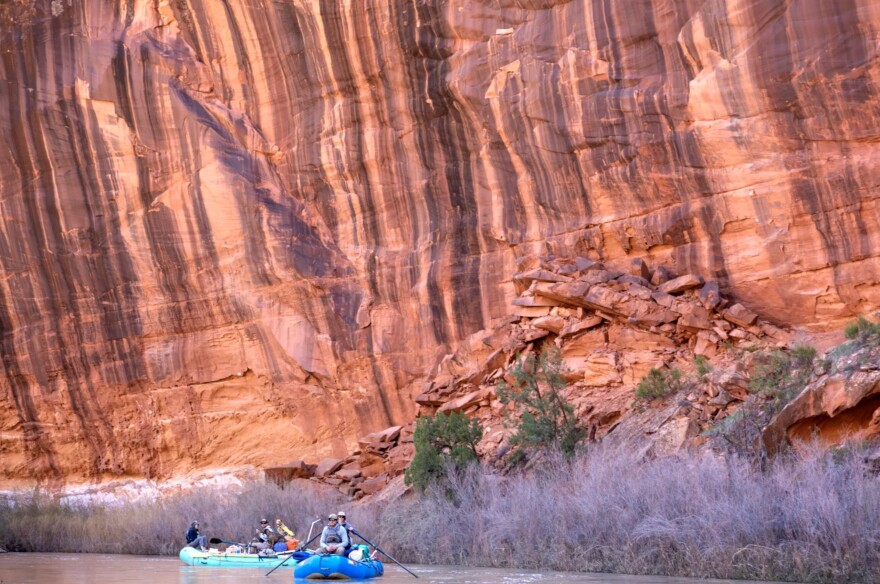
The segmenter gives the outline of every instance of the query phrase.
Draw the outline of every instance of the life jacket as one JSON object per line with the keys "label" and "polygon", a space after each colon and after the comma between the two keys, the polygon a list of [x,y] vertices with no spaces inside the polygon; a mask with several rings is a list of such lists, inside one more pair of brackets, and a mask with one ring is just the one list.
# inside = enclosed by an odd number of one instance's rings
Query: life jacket
{"label": "life jacket", "polygon": [[267,526],[261,530],[259,537],[262,541],[267,542],[268,542],[270,535],[270,534],[274,534],[274,530]]}
{"label": "life jacket", "polygon": [[332,543],[337,544],[342,542],[342,538],[340,536],[338,532],[339,527],[334,528],[328,528],[328,533],[325,539],[325,543]]}

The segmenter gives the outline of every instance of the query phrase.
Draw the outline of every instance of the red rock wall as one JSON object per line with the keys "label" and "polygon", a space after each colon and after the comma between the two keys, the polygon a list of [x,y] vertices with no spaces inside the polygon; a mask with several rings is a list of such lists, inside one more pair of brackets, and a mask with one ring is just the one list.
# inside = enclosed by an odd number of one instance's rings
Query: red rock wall
{"label": "red rock wall", "polygon": [[57,482],[140,476],[161,478],[202,469],[341,455],[366,433],[409,420],[423,382],[460,340],[510,312],[516,257],[545,250],[621,263],[635,256],[717,280],[726,294],[777,323],[823,329],[880,306],[880,267],[878,46],[880,6],[871,1],[658,0],[381,2],[230,0],[13,0],[0,4],[0,449],[0,480],[5,484],[49,478]]}

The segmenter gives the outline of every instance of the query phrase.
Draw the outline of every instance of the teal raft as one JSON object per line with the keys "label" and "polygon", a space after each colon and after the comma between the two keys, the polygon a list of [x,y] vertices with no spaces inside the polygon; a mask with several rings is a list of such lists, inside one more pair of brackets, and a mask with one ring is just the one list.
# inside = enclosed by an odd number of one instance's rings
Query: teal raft
{"label": "teal raft", "polygon": [[381,576],[384,572],[384,567],[381,561],[369,557],[369,555],[352,554],[356,559],[335,555],[314,555],[299,562],[294,569],[294,578],[321,579],[366,579]]}
{"label": "teal raft", "polygon": [[297,564],[299,557],[311,557],[301,552],[282,552],[274,555],[220,552],[215,550],[203,552],[191,547],[184,547],[179,554],[180,560],[189,565],[194,566],[221,567],[256,567],[270,569],[274,568],[286,560],[292,553],[295,556],[284,563],[284,567],[293,567]]}

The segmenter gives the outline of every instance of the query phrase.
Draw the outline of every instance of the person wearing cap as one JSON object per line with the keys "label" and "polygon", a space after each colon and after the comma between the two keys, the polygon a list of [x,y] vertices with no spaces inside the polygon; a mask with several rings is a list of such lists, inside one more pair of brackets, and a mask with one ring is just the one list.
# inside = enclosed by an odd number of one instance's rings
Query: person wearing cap
{"label": "person wearing cap", "polygon": [[346,550],[350,544],[350,539],[347,530],[338,523],[338,518],[337,514],[330,514],[328,518],[329,523],[323,530],[321,535],[320,544],[316,552],[321,555],[333,554],[344,555]]}
{"label": "person wearing cap", "polygon": [[267,549],[271,546],[270,539],[275,533],[271,526],[268,525],[268,521],[265,517],[260,520],[260,528],[255,529],[257,537],[254,538],[251,543],[251,547],[258,551],[263,551]]}
{"label": "person wearing cap", "polygon": [[185,535],[186,541],[186,547],[199,548],[202,552],[207,551],[207,538],[199,533],[199,522],[195,519],[191,524]]}
{"label": "person wearing cap", "polygon": [[345,554],[346,556],[350,550],[353,544],[352,535],[353,526],[347,521],[345,511],[340,511],[337,513],[339,525],[345,529],[349,536],[349,543],[346,547]]}
{"label": "person wearing cap", "polygon": [[347,521],[346,517],[346,513],[344,511],[340,511],[337,513],[339,525],[343,527],[350,533],[354,529],[352,525]]}

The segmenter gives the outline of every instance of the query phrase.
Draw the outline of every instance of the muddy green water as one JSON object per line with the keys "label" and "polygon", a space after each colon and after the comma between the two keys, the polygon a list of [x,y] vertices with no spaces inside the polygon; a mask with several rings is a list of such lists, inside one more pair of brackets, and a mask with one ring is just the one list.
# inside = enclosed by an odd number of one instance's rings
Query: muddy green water
{"label": "muddy green water", "polygon": [[[211,568],[186,566],[175,557],[149,557],[118,555],[78,554],[40,554],[0,553],[0,584],[78,584],[89,583],[112,584],[206,584],[210,583],[265,584],[289,583],[293,580],[292,569],[283,567],[266,577],[266,570],[254,568]],[[381,584],[527,584],[539,582],[543,584],[603,583],[616,584],[718,584],[728,581],[596,574],[585,574],[439,566],[407,565],[411,570],[420,576],[416,579],[393,564],[386,564],[386,574],[373,582]],[[318,581],[301,580],[302,584]]]}

